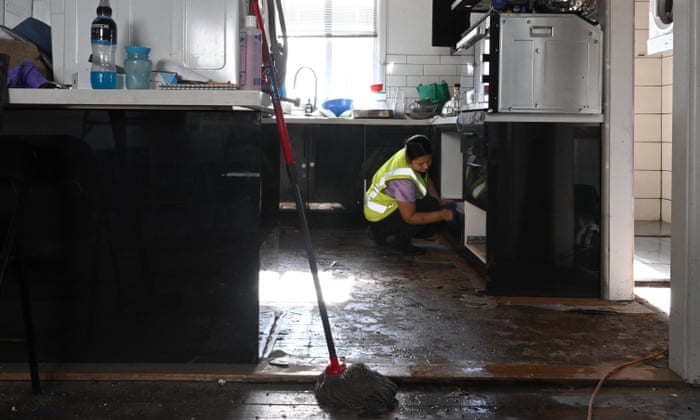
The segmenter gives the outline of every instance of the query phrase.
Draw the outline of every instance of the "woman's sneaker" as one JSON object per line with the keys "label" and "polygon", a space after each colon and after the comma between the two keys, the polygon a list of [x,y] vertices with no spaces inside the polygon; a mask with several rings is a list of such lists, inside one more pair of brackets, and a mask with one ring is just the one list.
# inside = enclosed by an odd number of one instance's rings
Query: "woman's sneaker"
{"label": "woman's sneaker", "polygon": [[397,251],[402,255],[411,256],[423,255],[426,251],[424,249],[416,247],[411,244],[410,240],[404,240],[397,238],[393,241],[389,241],[389,246],[393,249]]}

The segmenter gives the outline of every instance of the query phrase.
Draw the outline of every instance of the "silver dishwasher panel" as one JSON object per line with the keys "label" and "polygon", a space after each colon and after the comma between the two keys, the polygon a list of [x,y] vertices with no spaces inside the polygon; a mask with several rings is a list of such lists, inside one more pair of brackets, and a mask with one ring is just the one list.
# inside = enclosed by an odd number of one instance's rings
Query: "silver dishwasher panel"
{"label": "silver dishwasher panel", "polygon": [[593,25],[584,19],[572,14],[545,15],[539,14],[499,15],[498,74],[498,112],[529,112],[597,114],[602,112],[602,31],[598,25]]}

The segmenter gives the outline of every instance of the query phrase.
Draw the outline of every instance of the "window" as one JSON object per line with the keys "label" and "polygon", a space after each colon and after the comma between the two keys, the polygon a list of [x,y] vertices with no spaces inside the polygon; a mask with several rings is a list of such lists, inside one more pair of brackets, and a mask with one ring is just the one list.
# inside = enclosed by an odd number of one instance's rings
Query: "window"
{"label": "window", "polygon": [[[302,105],[309,99],[314,102],[314,78],[310,69],[315,73],[317,80],[317,90],[318,106],[325,99],[344,97],[357,98],[359,93],[369,92],[369,86],[382,78],[378,74],[379,52],[377,6],[378,0],[282,0],[283,10],[287,33],[287,68],[284,87],[287,96],[302,98]],[[278,28],[277,35],[280,40],[283,34]]]}

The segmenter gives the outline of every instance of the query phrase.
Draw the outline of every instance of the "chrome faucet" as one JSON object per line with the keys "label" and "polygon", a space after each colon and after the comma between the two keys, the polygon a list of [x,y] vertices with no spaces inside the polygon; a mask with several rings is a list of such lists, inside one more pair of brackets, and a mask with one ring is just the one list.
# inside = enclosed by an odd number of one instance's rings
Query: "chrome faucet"
{"label": "chrome faucet", "polygon": [[312,112],[316,110],[317,108],[317,93],[318,83],[317,76],[314,70],[311,68],[307,66],[301,66],[295,73],[293,85],[293,88],[296,88],[297,77],[300,71],[304,69],[308,69],[313,74],[314,80],[314,89],[313,108]]}

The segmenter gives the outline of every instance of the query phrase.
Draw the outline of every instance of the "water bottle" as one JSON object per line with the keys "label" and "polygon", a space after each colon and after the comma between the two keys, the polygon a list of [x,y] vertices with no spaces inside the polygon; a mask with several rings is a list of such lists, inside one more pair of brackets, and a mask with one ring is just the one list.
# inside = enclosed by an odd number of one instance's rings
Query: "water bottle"
{"label": "water bottle", "polygon": [[146,89],[150,88],[150,79],[152,67],[152,63],[149,58],[150,48],[129,45],[125,47],[127,55],[126,59],[124,61],[125,79],[126,89]]}
{"label": "water bottle", "polygon": [[240,59],[239,88],[242,90],[260,90],[262,85],[262,31],[256,27],[256,16],[246,16],[245,22],[245,26],[240,32]]}
{"label": "water bottle", "polygon": [[117,76],[115,58],[117,43],[117,28],[116,24],[112,18],[112,10],[108,0],[100,0],[97,10],[97,17],[92,21],[91,28],[92,61],[90,80],[93,89],[115,89],[117,86]]}

